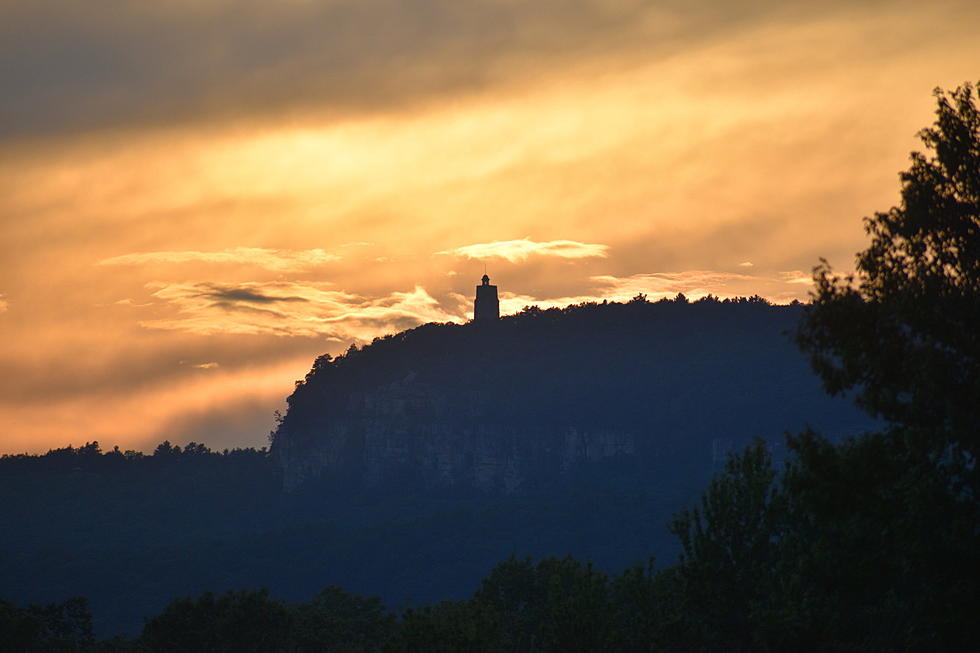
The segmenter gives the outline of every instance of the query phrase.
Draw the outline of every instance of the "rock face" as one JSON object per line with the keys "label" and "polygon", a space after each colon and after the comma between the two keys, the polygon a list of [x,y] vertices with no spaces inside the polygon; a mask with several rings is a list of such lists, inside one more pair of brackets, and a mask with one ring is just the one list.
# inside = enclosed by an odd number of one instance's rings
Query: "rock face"
{"label": "rock face", "polygon": [[489,323],[427,325],[382,339],[337,358],[321,357],[288,400],[289,407],[273,439],[273,451],[283,469],[285,489],[292,490],[313,479],[363,488],[410,483],[516,493],[573,479],[601,465],[605,469],[631,467],[666,483],[672,475],[708,475],[723,464],[725,455],[759,435],[776,443],[784,433],[812,426],[831,436],[868,427],[868,420],[846,402],[828,398],[787,336],[800,316],[799,306],[772,306],[760,301],[647,302],[639,299],[625,304],[586,305],[543,311],[533,309]]}
{"label": "rock face", "polygon": [[583,430],[571,426],[531,432],[486,423],[485,414],[491,407],[474,396],[469,404],[469,420],[445,419],[445,396],[408,378],[364,393],[355,393],[350,396],[347,414],[326,424],[310,438],[283,438],[276,449],[284,471],[284,485],[287,490],[295,489],[307,480],[342,475],[366,487],[378,486],[391,478],[409,474],[429,484],[472,487],[488,491],[516,492],[527,486],[530,479],[547,474],[566,475],[581,464],[636,454],[636,437],[632,433],[607,429]]}

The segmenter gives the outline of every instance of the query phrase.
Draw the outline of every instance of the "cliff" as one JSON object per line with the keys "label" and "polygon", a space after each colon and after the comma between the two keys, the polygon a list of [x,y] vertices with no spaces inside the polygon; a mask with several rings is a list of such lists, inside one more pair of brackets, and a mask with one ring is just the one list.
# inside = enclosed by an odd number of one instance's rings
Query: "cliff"
{"label": "cliff", "polygon": [[759,435],[777,443],[785,431],[813,426],[831,435],[861,430],[869,421],[844,401],[828,398],[789,337],[803,311],[800,305],[774,306],[758,299],[648,302],[641,298],[625,303],[587,304],[543,311],[533,308],[488,324],[431,324],[386,337],[337,358],[320,357],[289,398],[287,411],[273,438],[272,450],[283,470],[285,488],[293,489],[312,479],[354,487],[413,484],[472,488],[509,494],[576,480],[600,462],[668,483],[673,475],[707,477],[730,450]]}

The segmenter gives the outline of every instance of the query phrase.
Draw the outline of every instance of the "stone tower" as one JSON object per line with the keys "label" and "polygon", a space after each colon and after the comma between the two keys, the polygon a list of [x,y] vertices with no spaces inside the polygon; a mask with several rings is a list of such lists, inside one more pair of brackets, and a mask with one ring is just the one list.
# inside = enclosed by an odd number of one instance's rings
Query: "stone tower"
{"label": "stone tower", "polygon": [[497,291],[497,286],[489,284],[490,279],[488,275],[484,274],[482,278],[482,284],[476,287],[476,296],[474,304],[474,321],[481,322],[497,320],[499,317],[499,301]]}

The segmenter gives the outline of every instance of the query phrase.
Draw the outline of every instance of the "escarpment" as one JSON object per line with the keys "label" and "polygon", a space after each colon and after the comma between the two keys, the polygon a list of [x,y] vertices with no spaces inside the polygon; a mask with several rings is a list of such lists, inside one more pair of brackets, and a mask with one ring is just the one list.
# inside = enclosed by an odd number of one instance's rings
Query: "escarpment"
{"label": "escarpment", "polygon": [[593,468],[630,470],[655,482],[669,474],[709,474],[730,450],[758,435],[778,443],[786,429],[819,428],[830,436],[865,425],[867,420],[845,401],[827,398],[789,337],[801,313],[801,306],[773,306],[761,300],[674,300],[652,303],[640,297],[628,303],[586,304],[551,310],[531,309],[496,321],[461,325],[431,324],[386,337],[336,358],[321,356],[288,400],[288,408],[273,438],[273,452],[283,469],[286,490],[314,479],[367,488],[392,483],[417,483],[512,493],[588,475]]}

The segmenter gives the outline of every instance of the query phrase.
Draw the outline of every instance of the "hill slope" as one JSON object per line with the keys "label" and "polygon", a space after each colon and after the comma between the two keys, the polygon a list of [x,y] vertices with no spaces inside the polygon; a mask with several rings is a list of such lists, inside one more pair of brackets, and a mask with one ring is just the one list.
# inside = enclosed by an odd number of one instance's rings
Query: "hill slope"
{"label": "hill slope", "polygon": [[[367,487],[410,482],[519,493],[573,480],[593,463],[618,463],[674,476],[705,478],[729,450],[759,435],[778,443],[783,433],[810,425],[832,436],[865,428],[868,420],[845,402],[825,396],[802,355],[794,347],[788,334],[796,325],[803,306],[773,306],[759,299],[648,302],[639,298],[628,303],[587,304],[543,311],[533,308],[490,324],[429,324],[385,338],[333,360],[322,356],[288,400],[288,410],[274,437],[272,449],[282,467],[287,489],[311,479]],[[656,481],[671,486],[671,478]]]}
{"label": "hill slope", "polygon": [[846,401],[827,398],[785,332],[795,328],[802,307],[706,300],[573,306],[562,310],[530,310],[489,325],[427,325],[386,338],[334,360],[322,356],[292,396],[269,457],[264,451],[214,453],[197,444],[178,451],[166,443],[151,456],[98,450],[97,444],[40,456],[0,458],[0,597],[20,603],[61,601],[75,594],[90,598],[100,634],[133,631],[174,597],[203,591],[265,586],[277,597],[304,601],[330,583],[358,594],[378,594],[392,607],[470,595],[493,565],[509,556],[573,555],[612,572],[654,556],[669,564],[678,546],[665,527],[674,512],[695,500],[726,453],[759,434],[778,447],[783,432],[811,425],[832,436],[869,427],[869,421]]}

